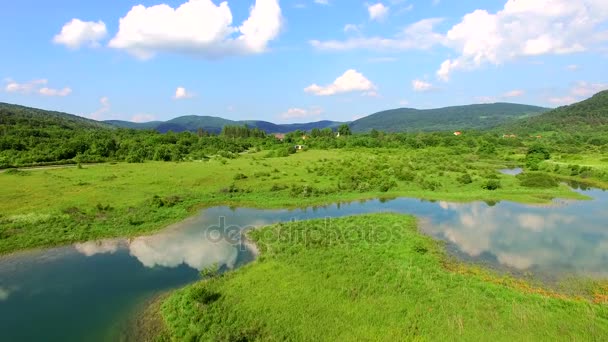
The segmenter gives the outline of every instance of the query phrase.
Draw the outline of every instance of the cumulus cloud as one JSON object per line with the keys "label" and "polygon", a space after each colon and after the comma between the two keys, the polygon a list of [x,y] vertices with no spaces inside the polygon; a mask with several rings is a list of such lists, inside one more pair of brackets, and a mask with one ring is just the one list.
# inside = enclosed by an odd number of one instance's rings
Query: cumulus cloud
{"label": "cumulus cloud", "polygon": [[61,97],[68,96],[72,92],[71,88],[67,87],[61,89],[57,89],[45,87],[44,87],[40,89],[39,88],[39,93],[44,96],[57,96]]}
{"label": "cumulus cloud", "polygon": [[266,51],[268,43],[279,36],[282,25],[282,15],[278,0],[256,0],[250,11],[249,17],[238,28],[232,25],[233,17],[227,2],[223,2],[216,6],[211,0],[190,0],[175,9],[166,4],[147,7],[140,5],[135,6],[120,20],[119,31],[109,44],[111,48],[122,49],[141,59],[148,59],[160,52],[185,53],[210,58],[218,58],[231,55],[257,54]]}
{"label": "cumulus cloud", "polygon": [[385,19],[388,15],[389,11],[389,7],[388,7],[381,3],[377,3],[368,6],[368,11],[370,19],[370,20],[381,21]]}
{"label": "cumulus cloud", "polygon": [[314,117],[318,116],[323,113],[323,109],[316,107],[310,109],[296,108],[291,108],[286,111],[279,116],[282,120],[298,119]]}
{"label": "cumulus cloud", "polygon": [[346,71],[343,75],[339,77],[332,83],[326,86],[320,86],[315,83],[304,89],[305,92],[320,96],[327,96],[345,93],[356,92],[362,92],[363,94],[372,95],[376,94],[377,87],[369,80],[364,75],[353,69],[351,69]]}
{"label": "cumulus cloud", "polygon": [[594,83],[583,81],[579,81],[574,83],[568,92],[569,93],[562,96],[551,96],[546,99],[547,102],[556,105],[568,105],[585,99],[601,91],[608,89],[608,84],[602,83]]}
{"label": "cumulus cloud", "polygon": [[310,43],[315,49],[335,51],[361,49],[378,50],[414,50],[412,49],[424,50],[429,49],[442,41],[443,37],[441,34],[434,32],[434,27],[443,20],[435,18],[432,19],[425,19],[412,24],[408,26],[392,38],[376,37],[355,37],[344,40],[331,40],[327,41],[311,40]]}
{"label": "cumulus cloud", "polygon": [[64,97],[70,95],[72,91],[72,89],[68,87],[60,88],[53,88],[47,87],[48,81],[47,79],[38,79],[23,83],[19,83],[13,80],[8,79],[5,87],[5,91],[10,93],[31,94],[38,94],[44,96],[53,96]]}
{"label": "cumulus cloud", "polygon": [[601,38],[598,32],[599,25],[608,20],[608,2],[601,0],[583,0],[579,1],[559,0],[544,0],[532,1],[508,0],[503,9],[495,13],[491,13],[485,10],[479,10],[466,14],[461,22],[452,27],[445,36],[444,44],[458,52],[461,56],[443,61],[436,76],[445,81],[449,80],[451,73],[456,70],[470,70],[485,64],[498,65],[520,57],[553,54],[566,54],[584,51]]}
{"label": "cumulus cloud", "polygon": [[90,118],[96,120],[101,120],[103,119],[103,115],[109,112],[111,108],[111,106],[109,98],[104,96],[105,97],[101,97],[99,101],[101,105],[101,107],[97,110],[89,115]]}
{"label": "cumulus cloud", "polygon": [[509,98],[520,97],[524,95],[526,93],[522,90],[514,90],[507,92],[503,94],[504,99],[505,98]]}
{"label": "cumulus cloud", "polygon": [[148,122],[156,120],[156,116],[155,115],[147,114],[135,114],[131,119],[132,122],[140,123],[144,122]]}
{"label": "cumulus cloud", "polygon": [[107,36],[107,29],[105,24],[103,21],[93,22],[87,22],[77,19],[73,19],[64,25],[60,33],[54,36],[53,41],[54,43],[64,45],[71,49],[77,49],[84,45],[87,45],[91,47],[99,47],[99,42]]}
{"label": "cumulus cloud", "polygon": [[175,92],[175,94],[172,98],[178,100],[182,99],[186,99],[194,97],[194,94],[189,92],[183,87],[178,87]]}
{"label": "cumulus cloud", "polygon": [[434,89],[434,87],[431,83],[421,80],[417,79],[412,81],[412,89],[417,92],[425,92],[430,91]]}

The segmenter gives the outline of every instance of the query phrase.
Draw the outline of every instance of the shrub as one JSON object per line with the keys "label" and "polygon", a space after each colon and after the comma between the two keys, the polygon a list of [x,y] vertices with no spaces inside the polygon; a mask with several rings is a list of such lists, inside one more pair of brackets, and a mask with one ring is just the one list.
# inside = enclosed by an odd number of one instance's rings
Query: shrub
{"label": "shrub", "polygon": [[242,173],[237,173],[233,178],[235,180],[241,180],[249,178],[244,174]]}
{"label": "shrub", "polygon": [[498,189],[501,188],[501,184],[500,181],[493,179],[489,179],[491,180],[487,180],[482,186],[483,189],[493,191]]}
{"label": "shrub", "polygon": [[414,181],[416,177],[416,173],[413,172],[406,168],[404,168],[394,174],[399,181],[403,181],[410,182]]}
{"label": "shrub", "polygon": [[274,184],[270,189],[271,192],[275,192],[284,190],[288,188],[288,186],[279,184]]}
{"label": "shrub", "polygon": [[467,173],[468,174],[464,174],[457,178],[457,181],[462,184],[471,184],[473,181],[471,176]]}
{"label": "shrub", "polygon": [[521,186],[527,187],[538,188],[549,188],[558,186],[557,180],[549,175],[541,173],[523,173],[516,176],[520,181]]}
{"label": "shrub", "polygon": [[182,199],[178,196],[169,196],[162,198],[160,196],[156,195],[151,199],[152,206],[159,208],[162,207],[172,207],[176,205],[181,202],[182,202]]}

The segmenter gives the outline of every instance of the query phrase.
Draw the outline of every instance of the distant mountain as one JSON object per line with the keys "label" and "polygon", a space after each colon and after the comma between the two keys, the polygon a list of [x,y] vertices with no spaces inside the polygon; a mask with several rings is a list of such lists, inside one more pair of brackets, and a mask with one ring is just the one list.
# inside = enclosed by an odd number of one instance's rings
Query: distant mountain
{"label": "distant mountain", "polygon": [[0,125],[13,126],[17,125],[30,127],[33,129],[47,129],[54,128],[75,130],[73,129],[84,129],[115,128],[107,123],[100,122],[74,115],[61,112],[44,110],[0,102]]}
{"label": "distant mountain", "polygon": [[138,129],[154,129],[162,133],[170,131],[176,132],[191,131],[196,131],[201,128],[208,132],[216,134],[221,132],[223,127],[229,125],[247,125],[252,128],[258,128],[268,133],[288,133],[299,129],[305,131],[309,131],[315,128],[323,129],[324,128],[334,128],[339,126],[342,122],[326,121],[328,120],[308,123],[292,124],[275,124],[270,122],[250,120],[248,121],[236,121],[210,116],[198,116],[192,115],[179,117],[164,122],[160,121],[141,123],[113,120],[104,122],[118,127]]}
{"label": "distant mountain", "polygon": [[366,132],[373,129],[390,132],[437,131],[444,131],[474,129],[487,129],[498,126],[512,120],[535,116],[551,109],[541,107],[507,103],[496,103],[492,104],[479,104],[422,110],[407,108],[396,109],[379,112],[350,123],[351,130],[355,132]]}
{"label": "distant mountain", "polygon": [[515,131],[546,132],[549,131],[570,131],[574,132],[593,131],[608,131],[608,89],[594,95],[590,98],[580,102],[567,106],[563,106],[535,117],[524,120],[520,122],[505,125],[505,128]]}

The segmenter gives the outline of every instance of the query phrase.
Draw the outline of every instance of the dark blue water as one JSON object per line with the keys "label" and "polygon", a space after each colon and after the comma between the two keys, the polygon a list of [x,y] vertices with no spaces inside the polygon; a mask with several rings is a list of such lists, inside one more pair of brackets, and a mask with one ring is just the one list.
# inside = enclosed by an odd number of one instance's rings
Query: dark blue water
{"label": "dark blue water", "polygon": [[298,210],[263,210],[220,207],[203,210],[200,215],[155,235],[127,240],[119,239],[83,243],[67,247],[17,254],[0,259],[0,329],[3,341],[100,341],[117,339],[124,323],[139,305],[160,292],[181,286],[199,279],[199,270],[216,263],[226,271],[253,260],[255,252],[243,245],[240,237],[243,230],[282,221],[332,217],[379,212],[394,212],[414,214],[420,218],[421,229],[426,233],[448,242],[448,248],[457,256],[470,261],[486,263],[497,268],[558,278],[569,274],[608,278],[608,193],[596,189],[581,192],[595,199],[588,201],[556,201],[550,206],[528,206],[508,202],[490,203],[479,202],[463,204],[402,199],[386,201],[374,200]]}

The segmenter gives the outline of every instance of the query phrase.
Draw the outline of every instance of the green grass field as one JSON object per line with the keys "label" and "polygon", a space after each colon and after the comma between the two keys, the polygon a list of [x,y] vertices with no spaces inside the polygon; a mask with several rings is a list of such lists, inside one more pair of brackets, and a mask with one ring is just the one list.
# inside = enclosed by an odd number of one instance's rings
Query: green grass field
{"label": "green grass field", "polygon": [[[555,197],[585,199],[565,186],[543,189],[522,187],[516,177],[498,174],[497,169],[509,166],[513,162],[489,159],[480,159],[474,155],[454,156],[439,148],[414,151],[356,149],[352,150],[306,151],[284,158],[265,158],[264,152],[245,154],[236,159],[215,158],[205,162],[149,162],[142,164],[99,164],[76,168],[48,169],[4,172],[0,174],[0,204],[0,255],[22,249],[51,246],[101,238],[139,235],[154,231],[190,216],[198,208],[222,204],[264,208],[297,207],[379,197],[411,197],[434,200],[465,201],[496,201],[505,200],[533,203],[546,202]],[[483,188],[489,182],[498,182],[500,187],[492,191]],[[465,182],[458,180],[466,173],[471,181]]]}
{"label": "green grass field", "polygon": [[162,305],[161,311],[166,328],[160,339],[179,341],[204,340],[219,341],[313,341],[482,340],[509,340],[528,341],[571,340],[600,341],[608,338],[608,306],[545,293],[526,287],[518,288],[507,282],[490,281],[482,274],[449,271],[442,244],[418,233],[414,217],[393,214],[375,214],[334,219],[328,224],[324,219],[274,225],[252,232],[251,238],[260,247],[261,255],[258,260],[236,271],[188,286],[173,293]]}

